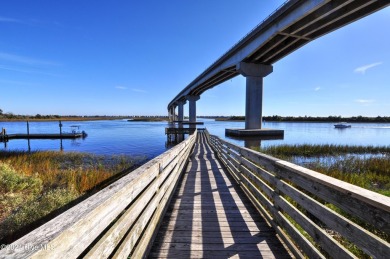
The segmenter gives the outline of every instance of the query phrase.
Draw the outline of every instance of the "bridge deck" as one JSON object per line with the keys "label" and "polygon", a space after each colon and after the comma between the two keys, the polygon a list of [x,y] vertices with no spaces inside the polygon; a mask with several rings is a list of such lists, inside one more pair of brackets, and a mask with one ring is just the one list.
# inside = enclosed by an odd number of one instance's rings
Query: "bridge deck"
{"label": "bridge deck", "polygon": [[178,187],[166,214],[149,256],[151,258],[225,258],[229,257],[252,258],[290,258],[289,254],[277,238],[274,231],[257,212],[243,192],[216,158],[203,133],[198,133],[198,139],[186,171]]}

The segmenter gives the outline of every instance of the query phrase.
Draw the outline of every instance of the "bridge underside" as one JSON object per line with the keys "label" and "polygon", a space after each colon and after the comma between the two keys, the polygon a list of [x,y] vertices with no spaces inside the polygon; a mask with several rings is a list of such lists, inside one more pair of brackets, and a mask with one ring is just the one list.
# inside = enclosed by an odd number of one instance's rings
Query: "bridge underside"
{"label": "bridge underside", "polygon": [[389,0],[308,0],[304,1],[300,0],[290,0],[279,9],[255,28],[179,93],[169,104],[168,107],[175,106],[177,102],[185,100],[185,96],[198,96],[207,90],[232,78],[240,74],[236,67],[240,62],[271,65],[309,42],[348,24],[386,7],[390,4]]}
{"label": "bridge underside", "polygon": [[[390,5],[390,0],[290,0],[282,6],[255,28],[179,93],[168,105],[168,111],[189,99],[198,98],[204,92],[238,75],[243,74],[240,70],[240,64],[264,65],[269,66],[313,40],[386,7]],[[253,119],[247,119],[245,129],[253,129],[255,128],[246,126],[259,124],[261,129],[261,116],[255,119],[260,121],[253,121],[254,114],[258,115],[258,110],[248,115],[248,103],[245,116]],[[249,106],[257,108],[263,104],[261,100]],[[247,98],[254,95],[248,92],[248,76],[247,79]],[[196,117],[196,111],[190,108],[191,113]],[[251,75],[251,81],[256,75]]]}

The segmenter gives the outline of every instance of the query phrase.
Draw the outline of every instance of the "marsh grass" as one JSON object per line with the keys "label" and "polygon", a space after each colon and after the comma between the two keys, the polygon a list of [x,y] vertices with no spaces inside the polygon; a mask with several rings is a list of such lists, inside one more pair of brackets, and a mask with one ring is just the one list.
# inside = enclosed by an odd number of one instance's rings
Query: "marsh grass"
{"label": "marsh grass", "polygon": [[269,154],[275,156],[282,158],[287,158],[297,156],[311,157],[328,156],[333,156],[349,154],[390,154],[390,147],[386,146],[376,147],[378,146],[369,146],[347,145],[339,145],[327,144],[319,145],[303,144],[298,145],[285,145],[271,146],[263,148],[260,148],[261,152],[264,152]]}
{"label": "marsh grass", "polygon": [[286,145],[265,147],[257,150],[264,153],[286,160],[313,170],[350,183],[390,197],[390,147],[359,146],[337,145],[311,145],[305,144],[303,145]]}
{"label": "marsh grass", "polygon": [[144,157],[133,157],[117,155],[111,156],[101,156],[82,153],[68,153],[48,151],[39,151],[30,153],[21,151],[0,151],[0,243],[6,243],[13,240],[12,234],[44,217],[54,211],[68,204],[85,194],[102,186],[102,184],[128,172],[147,159]]}

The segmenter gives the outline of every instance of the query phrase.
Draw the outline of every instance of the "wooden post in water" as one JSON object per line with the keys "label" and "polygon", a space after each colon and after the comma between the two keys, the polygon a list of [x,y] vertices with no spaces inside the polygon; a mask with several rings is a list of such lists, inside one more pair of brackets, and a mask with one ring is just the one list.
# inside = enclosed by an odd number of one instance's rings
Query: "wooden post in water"
{"label": "wooden post in water", "polygon": [[60,150],[63,151],[62,138],[62,126],[63,126],[61,122],[61,120],[59,120],[60,135]]}
{"label": "wooden post in water", "polygon": [[29,122],[27,119],[27,128],[28,142],[28,151],[30,152],[31,151],[30,142],[30,135],[29,126]]}
{"label": "wooden post in water", "polygon": [[60,136],[62,137],[62,126],[63,126],[61,122],[61,120],[59,120]]}

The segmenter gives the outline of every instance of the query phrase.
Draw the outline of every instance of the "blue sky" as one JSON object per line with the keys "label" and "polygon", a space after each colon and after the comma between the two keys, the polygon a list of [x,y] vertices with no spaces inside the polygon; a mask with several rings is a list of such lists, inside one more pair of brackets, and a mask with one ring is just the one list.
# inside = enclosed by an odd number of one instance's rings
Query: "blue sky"
{"label": "blue sky", "polygon": [[[63,0],[51,1],[12,0],[2,2],[0,12],[0,110],[17,114],[104,115],[167,115],[167,105],[174,96],[261,21],[285,1],[282,0],[268,1],[249,0],[241,1],[222,0],[172,1],[149,0],[141,1]],[[352,116],[390,116],[390,30],[390,8],[386,8],[310,43],[274,64],[274,72],[265,78],[263,114],[289,116],[327,116],[331,115]],[[197,115],[245,115],[245,78],[239,76],[204,93],[197,103]],[[185,107],[185,115],[188,115],[188,103]]]}

